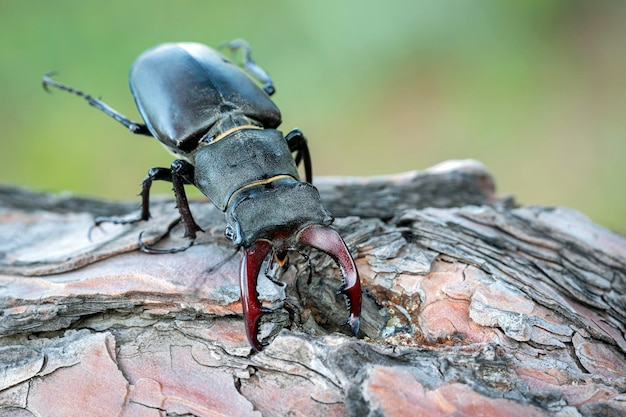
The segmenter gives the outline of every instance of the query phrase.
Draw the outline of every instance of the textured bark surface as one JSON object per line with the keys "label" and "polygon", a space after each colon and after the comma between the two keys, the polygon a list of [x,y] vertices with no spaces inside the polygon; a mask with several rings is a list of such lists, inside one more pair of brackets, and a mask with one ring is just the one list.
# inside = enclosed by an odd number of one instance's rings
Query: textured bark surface
{"label": "textured bark surface", "polygon": [[270,343],[260,354],[252,351],[245,338],[239,296],[238,272],[240,256],[223,236],[224,216],[207,201],[194,201],[190,208],[204,231],[191,249],[178,254],[150,255],[137,251],[140,232],[145,242],[170,247],[185,244],[172,199],[156,199],[151,206],[153,219],[133,225],[104,225],[89,232],[95,215],[132,214],[138,203],[114,203],[0,187],[0,416],[286,416],[626,416],[626,239],[594,224],[575,211],[563,208],[521,207],[495,195],[493,180],[481,164],[471,161],[447,162],[429,170],[376,178],[321,178],[316,183],[357,263],[365,290],[360,338],[350,338],[343,323],[347,316],[345,300],[336,294],[341,282],[336,266],[329,257],[311,250],[308,261],[294,253],[280,287],[261,276],[258,290],[264,304],[277,310],[263,317],[262,334]]}

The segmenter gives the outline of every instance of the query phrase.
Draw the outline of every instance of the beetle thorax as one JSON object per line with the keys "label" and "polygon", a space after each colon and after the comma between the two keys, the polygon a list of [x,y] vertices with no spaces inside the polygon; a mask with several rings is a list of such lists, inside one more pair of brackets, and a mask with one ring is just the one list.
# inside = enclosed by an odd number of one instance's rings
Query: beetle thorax
{"label": "beetle thorax", "polygon": [[[299,180],[298,171],[287,144],[281,132],[273,129],[244,128],[235,130],[231,133],[200,148],[193,154],[195,170],[195,184],[221,211],[226,211],[232,196],[238,191],[253,184],[269,180],[278,176],[286,176],[292,178],[294,182]],[[229,173],[238,173],[230,176]]]}

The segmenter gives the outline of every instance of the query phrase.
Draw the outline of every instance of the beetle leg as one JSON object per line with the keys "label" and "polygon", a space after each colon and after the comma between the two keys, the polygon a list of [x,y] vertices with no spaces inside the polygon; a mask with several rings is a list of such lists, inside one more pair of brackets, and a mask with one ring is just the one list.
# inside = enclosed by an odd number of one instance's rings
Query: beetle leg
{"label": "beetle leg", "polygon": [[[155,248],[151,246],[145,244],[142,239],[143,231],[138,236],[139,248],[142,252],[150,254],[165,254],[176,253],[184,251],[193,246],[194,240],[190,240],[187,246],[165,249]],[[173,225],[168,229],[168,233],[172,229]]]}
{"label": "beetle leg", "polygon": [[196,231],[203,231],[196,223],[191,213],[184,188],[184,184],[194,184],[193,180],[195,170],[193,165],[183,160],[176,160],[172,162],[171,169],[171,179],[178,209],[185,229],[185,237],[189,237],[193,241],[196,237]]}
{"label": "beetle leg", "polygon": [[262,346],[258,339],[258,335],[259,319],[264,311],[259,300],[256,290],[257,280],[263,261],[271,250],[271,246],[270,242],[263,240],[256,240],[249,248],[245,248],[242,259],[240,269],[240,278],[241,298],[246,334],[249,342],[256,350],[260,351]]}
{"label": "beetle leg", "polygon": [[361,293],[360,278],[353,259],[343,240],[337,232],[329,227],[321,225],[310,225],[301,230],[296,237],[297,242],[311,246],[320,250],[330,255],[339,266],[344,278],[344,283],[341,292],[347,295],[350,306],[350,316],[347,321],[350,326],[352,335],[356,336],[360,327]]}
{"label": "beetle leg", "polygon": [[303,159],[304,165],[306,182],[312,184],[312,165],[306,137],[303,134],[298,128],[295,128],[287,134],[285,138],[291,152],[297,152],[295,158],[296,165],[300,164]]}
{"label": "beetle leg", "polygon": [[95,222],[96,227],[105,222],[117,224],[124,224],[133,223],[144,220],[150,219],[149,202],[150,190],[153,181],[157,180],[168,181],[172,182],[172,174],[170,169],[166,168],[157,167],[149,169],[148,173],[142,182],[142,189],[139,195],[142,197],[141,208],[141,212],[138,217],[132,218],[107,217],[103,216],[96,217]]}
{"label": "beetle leg", "polygon": [[263,84],[263,90],[270,96],[274,94],[275,90],[272,79],[270,78],[269,74],[254,61],[251,56],[251,49],[247,42],[240,39],[236,39],[219,47],[219,49],[228,49],[232,51],[238,50],[240,49],[244,51],[244,57],[243,68],[256,79]]}
{"label": "beetle leg", "polygon": [[[193,184],[194,172],[194,166],[187,162],[182,160],[175,160],[169,169],[160,167],[150,169],[147,174],[142,183],[142,189],[140,194],[142,199],[141,206],[141,212],[139,216],[134,218],[104,217],[100,216],[95,219],[95,227],[99,226],[101,223],[108,222],[116,224],[127,224],[150,219],[149,205],[150,191],[152,182],[156,180],[172,182],[177,205],[185,230],[185,237],[189,237],[192,241],[195,239],[197,231],[202,231],[193,218],[188,203],[184,187],[185,184]],[[150,247],[142,243],[140,238],[140,246],[144,252],[156,253],[156,251],[162,251]],[[169,253],[173,250],[168,250],[164,253]],[[176,252],[181,250],[174,249]]]}
{"label": "beetle leg", "polygon": [[90,95],[82,91],[58,82],[52,80],[51,77],[55,72],[50,72],[45,74],[42,81],[43,87],[46,91],[49,91],[48,87],[52,86],[59,89],[76,95],[83,98],[92,106],[103,112],[128,128],[131,133],[149,136],[153,136],[145,124],[133,122],[123,115],[102,101],[94,98]]}

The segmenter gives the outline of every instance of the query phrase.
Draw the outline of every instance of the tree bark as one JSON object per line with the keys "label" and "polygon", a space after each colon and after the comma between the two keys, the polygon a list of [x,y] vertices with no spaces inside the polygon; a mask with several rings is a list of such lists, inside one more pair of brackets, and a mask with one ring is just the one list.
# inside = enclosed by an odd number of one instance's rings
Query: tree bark
{"label": "tree bark", "polygon": [[517,206],[512,198],[497,197],[491,175],[476,161],[450,161],[425,171],[370,178],[318,178],[316,184],[356,262],[364,290],[361,333],[357,339],[347,336],[345,298],[336,294],[341,284],[336,265],[323,253],[290,254],[290,266],[283,275],[284,288],[261,276],[258,289],[262,302],[277,311],[263,316],[260,334],[270,343],[262,352],[253,352],[245,337],[239,297],[238,271],[240,255],[223,236],[224,215],[204,199],[190,202],[194,217],[204,231],[190,249],[176,254],[150,255],[138,251],[138,235],[148,244],[174,248],[185,244],[172,199],[153,199],[151,220],[130,225],[107,224],[91,229],[96,215],[133,215],[138,203],[119,203],[0,187],[0,416],[279,416],[288,415],[311,416],[626,416],[626,239],[597,225],[575,211],[566,208]]}

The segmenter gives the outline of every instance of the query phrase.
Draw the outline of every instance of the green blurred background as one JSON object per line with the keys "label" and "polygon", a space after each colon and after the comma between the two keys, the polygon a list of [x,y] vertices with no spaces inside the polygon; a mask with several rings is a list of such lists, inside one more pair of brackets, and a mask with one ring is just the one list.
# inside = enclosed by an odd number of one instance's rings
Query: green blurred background
{"label": "green blurred background", "polygon": [[[599,223],[622,233],[626,232],[626,140],[626,2],[582,1],[343,0],[287,1],[9,1],[0,1],[0,124],[2,131],[0,158],[0,181],[46,190],[68,190],[74,193],[120,199],[133,199],[148,168],[169,165],[173,158],[151,138],[136,136],[77,98],[58,91],[46,95],[41,87],[41,76],[52,69],[58,71],[56,79],[93,94],[136,121],[138,116],[126,82],[130,65],[140,52],[160,42],[194,40],[213,46],[240,36],[252,45],[254,57],[272,76],[278,89],[274,99],[283,112],[283,131],[299,126],[309,138],[316,175],[374,175],[426,168],[446,159],[474,158],[483,161],[496,178],[499,193],[514,195],[521,204],[565,205],[583,212]],[[169,183],[155,187],[158,193],[169,193]]]}

